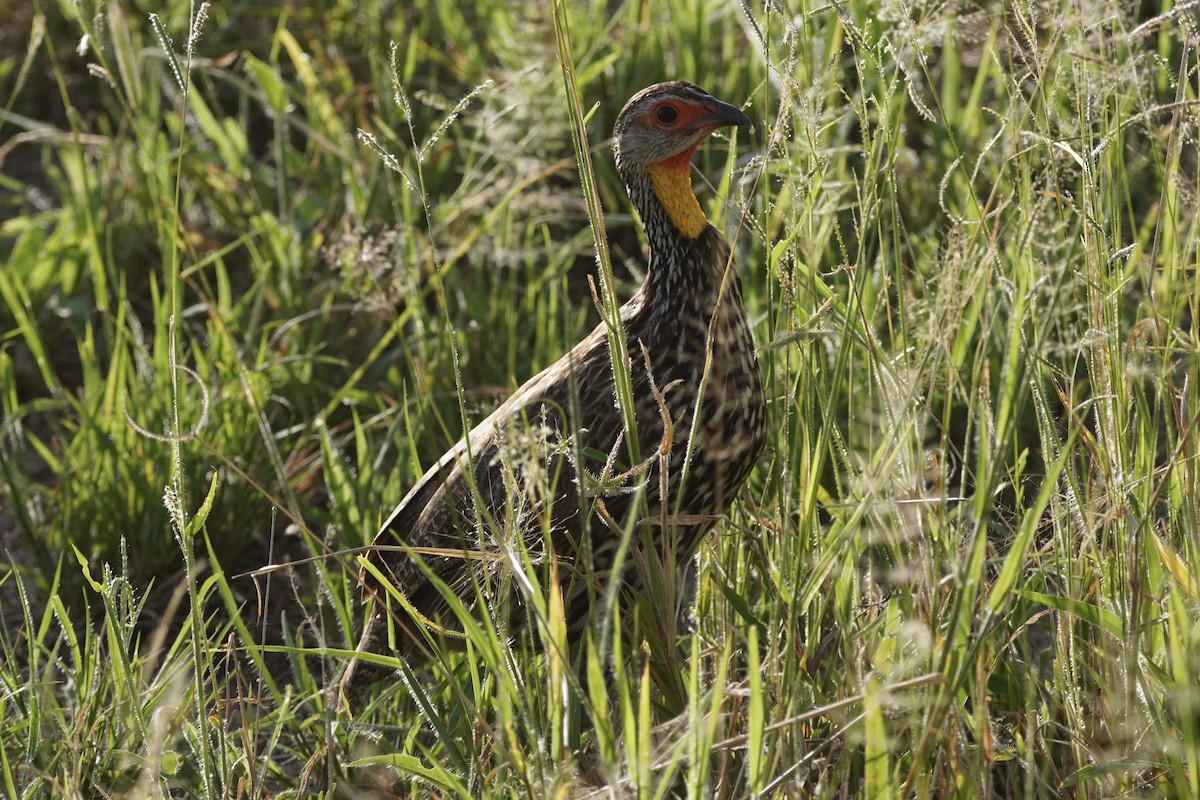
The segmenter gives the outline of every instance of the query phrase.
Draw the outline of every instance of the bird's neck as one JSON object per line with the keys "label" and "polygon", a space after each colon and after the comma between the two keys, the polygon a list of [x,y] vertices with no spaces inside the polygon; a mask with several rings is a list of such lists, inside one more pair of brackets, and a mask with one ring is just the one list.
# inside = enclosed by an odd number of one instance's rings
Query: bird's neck
{"label": "bird's neck", "polygon": [[694,239],[698,237],[708,222],[692,189],[691,178],[691,159],[695,146],[669,159],[650,165],[647,170],[652,194],[664,211],[670,222],[685,238]]}
{"label": "bird's neck", "polygon": [[647,279],[643,290],[651,298],[657,298],[655,305],[662,310],[680,303],[709,303],[720,282],[727,261],[729,250],[722,237],[709,223],[691,189],[690,172],[686,161],[680,169],[677,165],[654,165],[644,172],[626,177],[627,188],[641,218],[650,252]]}

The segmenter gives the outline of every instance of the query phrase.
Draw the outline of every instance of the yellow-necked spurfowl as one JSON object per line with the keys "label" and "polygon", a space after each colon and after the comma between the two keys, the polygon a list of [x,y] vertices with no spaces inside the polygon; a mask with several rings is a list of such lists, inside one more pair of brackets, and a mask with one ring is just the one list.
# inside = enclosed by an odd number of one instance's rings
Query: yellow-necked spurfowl
{"label": "yellow-necked spurfowl", "polygon": [[[673,535],[678,565],[685,565],[712,521],[702,518],[723,513],[746,479],[767,438],[763,383],[728,244],[706,218],[691,188],[691,156],[713,130],[751,124],[746,114],[685,81],[654,84],[631,98],[616,120],[613,143],[617,169],[641,218],[650,250],[646,281],[620,311],[628,346],[639,450],[646,462],[631,483],[642,484],[648,512],[676,523],[654,531],[657,542]],[[630,464],[613,466],[611,454],[626,455],[604,323],[560,359],[521,387],[426,473],[386,521],[369,559],[426,619],[444,618],[448,604],[415,560],[417,556],[470,606],[493,587],[498,560],[507,560],[515,549],[501,540],[515,526],[531,554],[553,549],[570,625],[581,627],[593,589],[604,591],[631,504],[630,481],[619,487],[596,477],[620,472]],[[358,652],[416,654],[426,643],[407,612],[367,573],[368,618],[358,646]],[[355,658],[342,674],[341,689],[352,700],[389,671]],[[606,513],[595,513],[598,500]]]}

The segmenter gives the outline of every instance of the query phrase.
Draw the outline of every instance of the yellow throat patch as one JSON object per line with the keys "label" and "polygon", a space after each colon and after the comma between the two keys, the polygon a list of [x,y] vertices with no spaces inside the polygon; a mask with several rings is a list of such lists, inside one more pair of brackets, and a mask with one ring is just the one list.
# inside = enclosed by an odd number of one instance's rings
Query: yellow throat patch
{"label": "yellow throat patch", "polygon": [[700,235],[708,221],[692,191],[690,166],[691,152],[687,152],[683,159],[673,158],[649,166],[648,170],[653,191],[662,205],[671,221],[684,236],[694,239]]}

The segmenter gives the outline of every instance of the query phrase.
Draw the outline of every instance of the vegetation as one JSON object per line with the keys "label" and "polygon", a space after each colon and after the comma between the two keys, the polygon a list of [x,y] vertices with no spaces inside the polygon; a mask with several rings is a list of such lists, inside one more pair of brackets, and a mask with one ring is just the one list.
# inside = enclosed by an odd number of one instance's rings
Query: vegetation
{"label": "vegetation", "polygon": [[[0,248],[0,537],[0,779],[10,797],[480,796],[484,797],[1197,796],[1200,792],[1200,408],[1194,320],[1200,311],[1197,4],[1095,2],[732,3],[719,0],[566,4],[498,2],[167,3],[0,0]],[[559,653],[561,610],[537,567],[520,580],[543,624],[513,641],[482,619],[463,651],[411,669],[355,716],[322,693],[355,644],[356,556],[409,486],[464,429],[595,325],[593,236],[572,141],[569,85],[579,92],[618,290],[626,298],[642,274],[642,242],[605,146],[616,112],[639,87],[684,77],[747,109],[757,128],[713,140],[696,159],[703,207],[734,243],[770,388],[772,448],[697,560],[693,623],[675,642],[612,634],[663,608],[622,608],[574,666]]]}

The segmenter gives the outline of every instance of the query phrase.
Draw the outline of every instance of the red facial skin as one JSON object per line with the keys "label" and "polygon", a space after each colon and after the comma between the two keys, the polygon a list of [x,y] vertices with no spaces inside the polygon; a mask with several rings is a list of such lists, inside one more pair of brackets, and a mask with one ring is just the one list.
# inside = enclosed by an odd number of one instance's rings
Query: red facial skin
{"label": "red facial skin", "polygon": [[[717,112],[717,107],[682,103],[674,100],[663,100],[652,107],[642,115],[640,122],[648,128],[674,132],[685,132],[696,137],[695,143],[678,154],[657,163],[679,170],[689,170],[693,154],[707,135],[720,126],[720,123],[704,122],[706,118]],[[675,110],[677,117],[667,124],[658,118],[658,111],[664,107],[669,107]]]}

